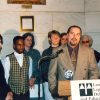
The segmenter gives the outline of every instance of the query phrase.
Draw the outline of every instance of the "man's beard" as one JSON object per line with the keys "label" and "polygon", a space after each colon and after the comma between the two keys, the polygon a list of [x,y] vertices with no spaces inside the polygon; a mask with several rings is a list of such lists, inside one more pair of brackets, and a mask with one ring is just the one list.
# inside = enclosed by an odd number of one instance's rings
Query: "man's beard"
{"label": "man's beard", "polygon": [[73,46],[77,46],[77,43],[74,43],[70,42],[70,45]]}
{"label": "man's beard", "polygon": [[77,46],[77,39],[76,38],[72,38],[70,42],[70,45],[73,46]]}

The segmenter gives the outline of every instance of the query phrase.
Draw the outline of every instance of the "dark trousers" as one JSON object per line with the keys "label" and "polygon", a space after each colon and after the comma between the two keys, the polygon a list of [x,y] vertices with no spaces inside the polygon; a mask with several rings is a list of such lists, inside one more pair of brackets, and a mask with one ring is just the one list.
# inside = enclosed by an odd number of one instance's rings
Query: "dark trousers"
{"label": "dark trousers", "polygon": [[13,100],[29,100],[29,90],[27,93],[23,94],[17,94],[13,93]]}

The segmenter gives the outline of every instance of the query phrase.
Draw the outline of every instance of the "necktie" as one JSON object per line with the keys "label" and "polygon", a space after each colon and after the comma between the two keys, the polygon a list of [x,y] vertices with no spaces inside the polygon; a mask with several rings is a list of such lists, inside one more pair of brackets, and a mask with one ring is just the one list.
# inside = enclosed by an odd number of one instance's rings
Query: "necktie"
{"label": "necktie", "polygon": [[77,61],[76,56],[74,48],[71,55],[71,60],[74,68],[75,66],[76,68],[76,59]]}

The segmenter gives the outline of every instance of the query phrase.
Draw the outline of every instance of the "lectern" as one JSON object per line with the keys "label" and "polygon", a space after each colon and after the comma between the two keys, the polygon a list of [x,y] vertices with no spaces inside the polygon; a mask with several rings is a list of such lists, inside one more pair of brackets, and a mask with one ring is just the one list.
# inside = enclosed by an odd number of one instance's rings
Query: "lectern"
{"label": "lectern", "polygon": [[59,96],[68,96],[68,100],[71,100],[71,89],[70,80],[66,80],[64,81],[58,81],[58,92]]}
{"label": "lectern", "polygon": [[58,94],[61,96],[68,96],[69,97],[68,100],[100,100],[100,80],[98,79],[93,79],[95,80],[91,79],[93,80],[72,80],[58,81]]}

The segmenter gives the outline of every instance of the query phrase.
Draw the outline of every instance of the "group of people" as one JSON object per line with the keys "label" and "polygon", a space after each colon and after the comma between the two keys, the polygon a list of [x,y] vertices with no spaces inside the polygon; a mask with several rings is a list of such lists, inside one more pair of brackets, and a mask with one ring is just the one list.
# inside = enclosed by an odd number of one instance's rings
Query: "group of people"
{"label": "group of people", "polygon": [[[76,80],[97,79],[99,79],[99,76],[98,63],[100,59],[100,53],[97,51],[91,48],[93,41],[90,35],[82,35],[82,31],[80,27],[75,25],[69,27],[67,32],[65,33],[61,33],[56,30],[53,30],[48,33],[48,42],[50,46],[46,49],[43,51],[42,56],[41,56],[39,51],[35,49],[34,48],[35,43],[33,34],[31,33],[26,33],[22,36],[15,36],[13,40],[13,46],[14,52],[6,56],[2,63],[0,62],[0,88],[1,86],[0,95],[0,100],[38,100],[38,95],[36,96],[35,94],[29,95],[36,89],[38,89],[38,84],[42,84],[42,87],[39,92],[42,91],[42,96],[40,96],[40,100],[68,100],[69,96],[60,97],[58,93],[58,81],[61,80],[70,80],[68,79]],[[41,57],[44,57],[47,56],[50,58],[42,61],[40,65],[40,71],[38,68],[38,62]],[[1,35],[0,36],[0,50],[2,49],[3,39]],[[66,74],[69,70],[70,71],[74,74],[70,77]],[[51,55],[55,54],[59,51],[62,51],[54,57],[51,57]],[[33,91],[30,90],[33,89]]]}

